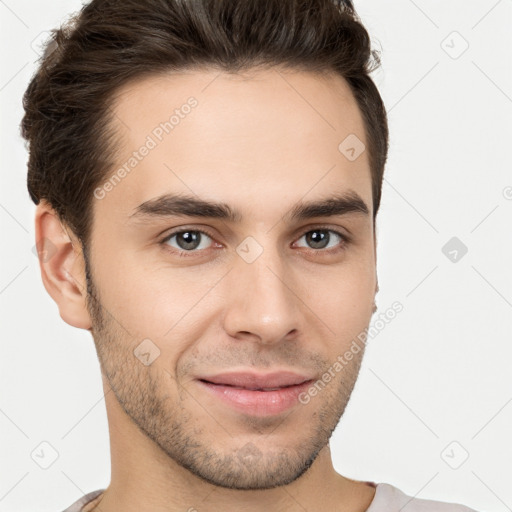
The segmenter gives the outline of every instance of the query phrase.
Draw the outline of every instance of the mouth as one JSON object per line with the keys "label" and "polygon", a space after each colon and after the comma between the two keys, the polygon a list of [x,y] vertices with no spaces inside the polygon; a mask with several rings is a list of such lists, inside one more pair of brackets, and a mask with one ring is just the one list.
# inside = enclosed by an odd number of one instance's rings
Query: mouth
{"label": "mouth", "polygon": [[234,373],[198,378],[197,381],[208,394],[218,400],[221,404],[226,405],[238,412],[255,416],[268,416],[280,414],[298,404],[299,395],[307,390],[314,380],[306,376],[287,372],[282,372],[266,375],[260,375],[252,373]]}

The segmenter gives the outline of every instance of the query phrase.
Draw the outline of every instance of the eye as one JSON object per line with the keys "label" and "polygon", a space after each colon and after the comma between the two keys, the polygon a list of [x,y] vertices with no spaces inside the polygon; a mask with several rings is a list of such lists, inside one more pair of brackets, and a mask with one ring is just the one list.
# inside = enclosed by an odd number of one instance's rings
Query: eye
{"label": "eye", "polygon": [[[208,249],[208,244],[206,239],[212,240],[211,236],[205,231],[194,229],[182,229],[182,230],[174,232],[166,236],[161,242],[161,244],[171,246],[176,252],[177,250],[179,256],[188,256],[188,253]],[[176,246],[170,243],[174,239]]]}
{"label": "eye", "polygon": [[[181,257],[195,256],[202,251],[207,251],[213,244],[220,248],[222,245],[216,243],[212,244],[213,236],[206,231],[198,229],[186,229],[182,228],[169,234],[159,243],[165,248]],[[298,240],[305,239],[309,249],[316,253],[325,253],[332,254],[344,250],[350,241],[349,237],[335,230],[324,228],[314,228],[303,234]]]}
{"label": "eye", "polygon": [[323,228],[316,228],[305,233],[300,239],[304,238],[309,247],[310,248],[316,251],[324,251],[330,253],[339,251],[337,250],[342,250],[349,241],[348,236],[334,230]]}

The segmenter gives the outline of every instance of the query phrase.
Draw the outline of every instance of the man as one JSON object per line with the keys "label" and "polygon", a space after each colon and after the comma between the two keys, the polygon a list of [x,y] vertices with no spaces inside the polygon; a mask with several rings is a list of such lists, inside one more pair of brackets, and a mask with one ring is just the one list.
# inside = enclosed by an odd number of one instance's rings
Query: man
{"label": "man", "polygon": [[23,134],[30,144],[28,189],[37,207],[35,223],[43,282],[67,324],[91,331],[101,367],[111,442],[112,477],[109,487],[88,494],[66,509],[70,511],[308,511],[471,511],[465,506],[411,498],[390,484],[352,480],[334,471],[328,442],[349,401],[362,361],[364,346],[349,359],[339,358],[366,329],[375,310],[374,297],[377,290],[375,224],[388,145],[387,113],[369,73],[379,57],[370,50],[369,37],[350,3],[327,0],[291,1],[94,0],[65,28],[57,32],[24,98]]}

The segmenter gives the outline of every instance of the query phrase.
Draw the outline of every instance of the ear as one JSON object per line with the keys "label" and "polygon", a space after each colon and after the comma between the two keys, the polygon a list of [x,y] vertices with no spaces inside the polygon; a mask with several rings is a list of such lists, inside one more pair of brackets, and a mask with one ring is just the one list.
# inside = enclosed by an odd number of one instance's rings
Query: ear
{"label": "ear", "polygon": [[47,202],[43,200],[36,206],[35,223],[36,245],[38,254],[42,280],[46,290],[57,304],[61,318],[69,325],[87,330],[91,330],[91,321],[86,305],[86,299],[87,293],[85,277],[85,263],[79,241],[61,222],[56,213]]}

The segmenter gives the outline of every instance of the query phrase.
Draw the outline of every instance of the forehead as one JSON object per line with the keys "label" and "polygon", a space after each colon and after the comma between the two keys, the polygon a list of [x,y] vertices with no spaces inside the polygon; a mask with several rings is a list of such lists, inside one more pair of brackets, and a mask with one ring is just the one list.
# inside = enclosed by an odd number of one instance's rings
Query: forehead
{"label": "forehead", "polygon": [[[362,116],[348,84],[341,76],[331,74],[326,75],[272,68],[235,75],[211,69],[192,70],[147,77],[131,83],[120,89],[111,105],[114,114],[112,127],[119,137],[115,166],[105,178],[113,177],[119,169],[124,168],[121,179],[117,179],[97,208],[108,209],[115,200],[117,212],[128,217],[140,203],[167,192],[181,192],[233,204],[236,208],[282,215],[282,209],[299,200],[325,196],[327,192],[342,193],[347,190],[357,191],[371,210],[371,181],[366,138]],[[357,158],[352,155],[344,150],[354,145]]]}

